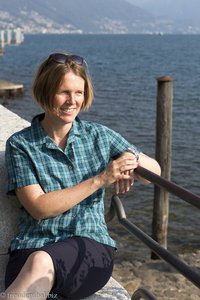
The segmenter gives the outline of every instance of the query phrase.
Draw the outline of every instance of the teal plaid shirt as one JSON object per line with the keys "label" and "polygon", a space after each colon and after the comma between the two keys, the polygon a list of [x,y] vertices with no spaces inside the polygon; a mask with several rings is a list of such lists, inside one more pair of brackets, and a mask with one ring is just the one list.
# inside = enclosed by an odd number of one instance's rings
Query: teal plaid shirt
{"label": "teal plaid shirt", "polygon": [[[128,148],[132,148],[136,152],[140,151],[136,147],[127,142],[121,135],[102,125],[92,122],[82,121],[78,118],[74,121],[68,137],[67,146],[64,151],[58,147],[55,143],[45,132],[40,125],[40,121],[44,115],[42,114],[34,118],[30,126],[16,133],[9,138],[6,145],[6,165],[8,173],[8,192],[13,193],[15,188],[35,184],[40,184],[45,193],[73,186],[83,181],[96,175],[105,169],[111,159],[118,156]],[[115,242],[109,235],[104,217],[104,189],[100,189],[80,203],[64,213],[57,216],[41,220],[34,220],[27,211],[23,208],[19,224],[19,230],[17,234],[11,241],[11,250],[27,248],[38,248],[50,243],[66,239],[72,236],[82,236],[90,238],[102,243],[115,247]]]}

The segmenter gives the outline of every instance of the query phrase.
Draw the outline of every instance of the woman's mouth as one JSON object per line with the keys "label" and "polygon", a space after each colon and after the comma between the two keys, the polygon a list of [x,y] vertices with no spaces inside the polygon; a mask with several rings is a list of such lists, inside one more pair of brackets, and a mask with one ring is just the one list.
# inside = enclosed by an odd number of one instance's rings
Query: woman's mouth
{"label": "woman's mouth", "polygon": [[61,109],[62,113],[72,113],[74,110],[74,108],[63,108]]}

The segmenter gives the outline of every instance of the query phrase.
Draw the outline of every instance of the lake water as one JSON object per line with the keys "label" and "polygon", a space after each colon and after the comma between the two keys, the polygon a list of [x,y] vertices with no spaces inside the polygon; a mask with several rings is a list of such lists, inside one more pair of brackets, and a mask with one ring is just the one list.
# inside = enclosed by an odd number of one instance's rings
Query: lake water
{"label": "lake water", "polygon": [[[84,57],[88,63],[90,72],[93,79],[95,91],[95,98],[93,106],[87,113],[83,113],[81,117],[99,122],[108,126],[117,131],[134,144],[138,145],[143,151],[151,156],[155,155],[155,132],[157,77],[168,75],[174,77],[173,124],[172,165],[172,180],[195,193],[200,194],[199,176],[200,166],[199,152],[200,148],[200,50],[200,35],[166,35],[162,36],[154,35],[28,35],[20,46],[12,46],[6,47],[4,55],[0,57],[0,78],[18,83],[24,84],[25,90],[23,97],[10,100],[0,100],[6,107],[29,121],[40,111],[31,98],[31,87],[32,79],[39,64],[49,53],[63,50],[78,54]],[[200,211],[174,196],[170,196],[169,232],[168,239],[168,248],[177,252],[188,251],[199,249]],[[153,185],[143,186],[136,184],[128,194],[122,197],[128,218],[150,235],[151,229],[153,198]],[[142,255],[149,251],[142,243],[130,235],[114,221],[110,226],[111,233],[116,238],[123,253],[127,255],[135,253]],[[106,202],[108,202],[113,190],[108,189]]]}

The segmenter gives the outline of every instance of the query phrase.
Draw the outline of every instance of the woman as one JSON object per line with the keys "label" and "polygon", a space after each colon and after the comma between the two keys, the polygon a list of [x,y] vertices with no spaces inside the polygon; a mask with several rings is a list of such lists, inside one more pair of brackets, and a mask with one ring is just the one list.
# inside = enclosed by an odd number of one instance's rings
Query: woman
{"label": "woman", "polygon": [[40,65],[33,84],[33,97],[43,109],[44,113],[35,117],[30,126],[11,136],[7,142],[6,157],[9,185],[7,190],[11,193],[15,192],[22,207],[22,211],[18,233],[11,242],[10,249],[10,257],[7,267],[5,279],[7,297],[24,298],[34,298],[45,299],[50,296],[54,298],[62,296],[68,299],[81,299],[94,293],[105,285],[112,274],[114,253],[116,248],[115,241],[109,236],[104,218],[104,209],[103,200],[105,187],[114,183],[116,193],[128,192],[135,178],[146,184],[147,180],[135,177],[134,170],[138,164],[160,175],[160,167],[155,160],[147,156],[117,133],[99,124],[80,120],[78,116],[79,112],[87,109],[91,106],[93,98],[93,91],[91,82],[84,59],[78,56],[65,53],[53,53]]}

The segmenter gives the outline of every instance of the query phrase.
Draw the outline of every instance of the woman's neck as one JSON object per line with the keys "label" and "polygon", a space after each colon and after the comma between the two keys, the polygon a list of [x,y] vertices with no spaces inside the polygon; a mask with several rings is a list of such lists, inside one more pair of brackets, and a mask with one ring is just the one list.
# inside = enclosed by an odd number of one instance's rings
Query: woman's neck
{"label": "woman's neck", "polygon": [[67,142],[68,135],[70,130],[72,126],[72,123],[66,124],[61,123],[63,122],[54,122],[54,120],[49,118],[45,115],[44,119],[41,121],[41,125],[42,127],[45,131],[54,141],[60,148],[64,150],[66,146]]}

